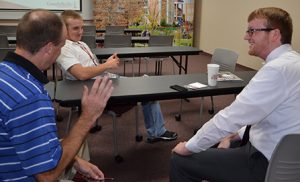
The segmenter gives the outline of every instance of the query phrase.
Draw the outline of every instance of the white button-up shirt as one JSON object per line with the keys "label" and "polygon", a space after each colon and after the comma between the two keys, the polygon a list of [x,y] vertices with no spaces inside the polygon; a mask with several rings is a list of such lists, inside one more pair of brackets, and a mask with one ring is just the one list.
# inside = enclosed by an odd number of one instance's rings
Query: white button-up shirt
{"label": "white button-up shirt", "polygon": [[208,122],[187,142],[186,147],[191,151],[196,153],[205,150],[213,145],[229,134],[237,132],[246,125],[252,125],[250,132],[250,141],[253,146],[265,155],[266,158],[270,160],[273,151],[280,139],[287,134],[296,133],[300,133],[300,55],[292,49],[290,45],[286,44],[277,48],[270,53],[265,61],[266,63],[257,73],[243,90],[232,104],[219,112]]}
{"label": "white button-up shirt", "polygon": [[89,67],[94,66],[98,63],[97,59],[90,49],[85,43],[81,41],[75,42],[68,40],[66,40],[66,44],[62,47],[60,56],[57,58],[57,62],[60,67],[62,68],[64,76],[66,77],[66,79],[72,80],[76,80],[76,78],[67,71],[71,67],[76,64],[80,64],[84,67]]}

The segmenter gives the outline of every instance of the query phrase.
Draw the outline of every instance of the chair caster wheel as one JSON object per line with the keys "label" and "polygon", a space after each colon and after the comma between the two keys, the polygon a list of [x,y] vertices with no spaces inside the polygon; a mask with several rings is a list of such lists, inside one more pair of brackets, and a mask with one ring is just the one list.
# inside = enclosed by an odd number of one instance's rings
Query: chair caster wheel
{"label": "chair caster wheel", "polygon": [[137,142],[141,142],[143,140],[143,136],[139,135],[137,135],[136,134],[135,139]]}
{"label": "chair caster wheel", "polygon": [[123,157],[119,155],[115,156],[115,161],[118,163],[120,163],[124,161]]}
{"label": "chair caster wheel", "polygon": [[213,113],[214,115],[214,109],[210,109],[212,110],[208,110],[208,113],[212,115]]}
{"label": "chair caster wheel", "polygon": [[175,117],[176,122],[177,121],[181,121],[181,114],[176,114]]}
{"label": "chair caster wheel", "polygon": [[101,125],[97,125],[93,127],[89,130],[89,133],[95,133],[101,130],[102,129]]}

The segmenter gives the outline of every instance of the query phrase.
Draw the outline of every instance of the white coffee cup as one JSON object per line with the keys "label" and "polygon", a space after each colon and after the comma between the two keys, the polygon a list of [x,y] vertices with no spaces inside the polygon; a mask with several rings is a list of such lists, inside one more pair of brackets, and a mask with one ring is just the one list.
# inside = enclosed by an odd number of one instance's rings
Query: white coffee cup
{"label": "white coffee cup", "polygon": [[217,84],[217,79],[219,72],[219,67],[221,67],[217,64],[207,64],[208,81],[208,85],[211,86],[216,86]]}

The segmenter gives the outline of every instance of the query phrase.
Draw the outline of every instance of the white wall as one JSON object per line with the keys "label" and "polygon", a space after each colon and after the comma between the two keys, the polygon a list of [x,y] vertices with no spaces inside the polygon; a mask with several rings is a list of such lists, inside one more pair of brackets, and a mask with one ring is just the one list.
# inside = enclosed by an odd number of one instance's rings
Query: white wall
{"label": "white wall", "polygon": [[[9,10],[1,10],[0,13],[0,23],[4,20],[12,20],[11,22],[15,22],[13,20],[17,20],[21,18],[27,11],[23,11],[21,10],[17,11]],[[82,12],[80,12],[84,20],[92,20],[93,18],[93,0],[82,0]]]}
{"label": "white wall", "polygon": [[300,13],[299,9],[300,5],[300,0],[253,0],[249,1],[239,0],[203,0],[196,3],[196,17],[200,17],[200,19],[195,20],[200,22],[199,27],[196,27],[196,33],[195,37],[199,39],[195,41],[195,45],[206,52],[212,53],[215,48],[221,47],[235,50],[240,54],[238,63],[251,68],[257,69],[261,68],[262,60],[248,55],[248,45],[247,41],[243,40],[247,26],[247,18],[250,13],[257,8],[274,6],[282,8],[289,12],[293,20],[294,28],[293,39],[292,44],[295,50],[300,51]]}

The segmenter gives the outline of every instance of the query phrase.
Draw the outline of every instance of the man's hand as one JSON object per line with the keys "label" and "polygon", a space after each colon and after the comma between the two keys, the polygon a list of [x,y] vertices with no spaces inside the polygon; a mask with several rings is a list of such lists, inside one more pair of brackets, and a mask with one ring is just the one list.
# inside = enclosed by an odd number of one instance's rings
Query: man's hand
{"label": "man's hand", "polygon": [[104,179],[104,175],[102,171],[96,166],[89,162],[78,157],[77,156],[74,163],[74,167],[81,175],[90,180],[99,180]]}
{"label": "man's hand", "polygon": [[184,141],[186,142],[181,142],[176,145],[172,150],[172,152],[176,153],[180,155],[190,155],[194,153],[190,151],[185,147],[185,144],[188,142]]}
{"label": "man's hand", "polygon": [[229,135],[221,140],[217,148],[223,148],[227,149],[225,148],[230,148],[231,141],[236,140],[240,140],[240,139],[237,133],[235,133],[230,135]]}
{"label": "man's hand", "polygon": [[84,86],[82,100],[82,112],[81,117],[85,118],[89,122],[90,126],[92,126],[96,120],[102,113],[107,103],[107,102],[111,95],[113,90],[112,83],[113,82],[107,78],[109,77],[97,77],[89,93],[89,90],[87,86]]}
{"label": "man's hand", "polygon": [[108,65],[107,66],[107,69],[113,69],[118,68],[120,61],[116,53],[114,54],[107,59],[107,60],[104,64]]}

